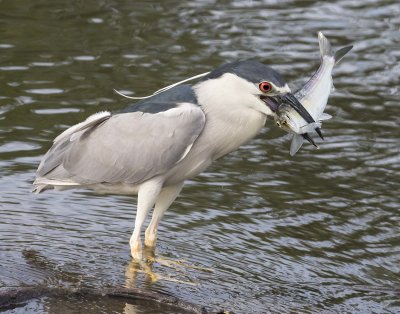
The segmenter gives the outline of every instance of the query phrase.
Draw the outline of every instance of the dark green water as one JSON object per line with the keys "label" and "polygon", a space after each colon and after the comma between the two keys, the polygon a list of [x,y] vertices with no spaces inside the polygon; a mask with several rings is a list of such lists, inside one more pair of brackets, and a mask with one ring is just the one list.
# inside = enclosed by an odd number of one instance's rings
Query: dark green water
{"label": "dark green water", "polygon": [[[0,1],[0,289],[43,283],[54,285],[82,285],[100,289],[106,285],[140,287],[168,293],[187,301],[214,309],[224,308],[240,313],[400,313],[400,182],[400,90],[400,6],[398,1],[249,1],[138,2],[134,1]],[[331,96],[327,110],[335,118],[324,124],[325,141],[317,151],[307,143],[294,158],[289,156],[289,138],[269,120],[261,134],[246,146],[221,160],[188,184],[161,223],[157,254],[213,271],[155,263],[152,270],[161,278],[153,284],[146,273],[138,272],[130,261],[128,241],[133,227],[136,200],[132,197],[98,196],[88,191],[49,192],[39,195],[29,194],[34,174],[41,157],[51,145],[52,139],[66,128],[101,110],[121,111],[129,102],[113,93],[113,88],[144,96],[159,88],[238,58],[256,58],[280,71],[293,88],[301,86],[320,65],[316,33],[322,30],[336,48],[354,42],[355,48],[336,68],[334,74],[335,91]],[[157,313],[152,308],[89,300],[69,306],[61,301],[43,299],[9,312],[66,313]],[[38,268],[23,257],[26,250],[34,250],[52,261],[50,269]]]}

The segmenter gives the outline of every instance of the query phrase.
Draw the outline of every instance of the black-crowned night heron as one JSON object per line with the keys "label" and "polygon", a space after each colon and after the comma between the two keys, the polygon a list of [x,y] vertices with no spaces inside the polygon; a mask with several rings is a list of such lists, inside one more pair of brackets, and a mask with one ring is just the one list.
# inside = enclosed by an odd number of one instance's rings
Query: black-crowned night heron
{"label": "black-crowned night heron", "polygon": [[122,113],[114,114],[107,112],[96,113],[83,122],[71,127],[55,138],[53,145],[43,158],[37,170],[37,177],[34,183],[34,191],[40,192],[46,189],[89,188],[101,193],[138,194],[138,201],[134,231],[130,239],[131,256],[137,259],[141,259],[142,249],[140,233],[147,214],[154,207],[152,219],[145,232],[145,246],[155,247],[159,222],[165,212],[181,191],[185,180],[193,177],[205,170],[214,161],[233,151],[254,137],[265,124],[267,116],[272,116],[281,102],[290,103],[308,122],[314,122],[308,113],[296,99],[279,73],[267,66],[255,61],[239,61],[223,65],[209,73],[194,85],[179,85],[132,105]]}

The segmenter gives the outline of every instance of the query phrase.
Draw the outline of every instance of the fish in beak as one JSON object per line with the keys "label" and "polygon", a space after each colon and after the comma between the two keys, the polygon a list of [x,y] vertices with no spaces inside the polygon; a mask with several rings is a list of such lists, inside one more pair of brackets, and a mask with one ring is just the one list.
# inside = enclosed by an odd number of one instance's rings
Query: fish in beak
{"label": "fish in beak", "polygon": [[[333,87],[332,76],[332,71],[335,65],[352,49],[352,45],[341,48],[335,52],[332,48],[327,38],[319,31],[318,37],[321,59],[321,63],[319,68],[303,87],[293,95],[282,95],[282,103],[275,112],[275,119],[277,126],[292,134],[292,140],[290,148],[290,155],[293,156],[301,147],[304,139],[306,139],[315,146],[309,133],[316,131],[323,141],[324,139],[321,130],[322,121],[330,119],[332,116],[324,112],[328,99]],[[312,124],[311,120],[304,111],[305,109],[315,121]],[[299,106],[300,102],[304,106]]]}
{"label": "fish in beak", "polygon": [[[285,103],[287,104],[297,111],[302,118],[308,123],[310,124],[315,123],[315,121],[311,115],[309,113],[299,101],[292,93],[288,93],[279,97],[282,99],[281,104]],[[316,127],[315,130],[318,134],[323,141],[324,139],[320,127]],[[309,140],[312,139],[308,136],[303,138],[307,139],[312,145],[316,146],[314,142]]]}
{"label": "fish in beak", "polygon": [[[298,112],[301,117],[309,124],[313,125],[315,122],[311,115],[309,113],[293,94],[289,92],[283,95],[277,96],[262,96],[261,98],[268,106],[272,111],[276,113],[281,105],[288,105]],[[308,134],[302,134],[303,138],[307,140],[316,147],[318,147],[313,140]],[[316,127],[315,130],[322,139],[324,139],[321,131],[319,127]]]}

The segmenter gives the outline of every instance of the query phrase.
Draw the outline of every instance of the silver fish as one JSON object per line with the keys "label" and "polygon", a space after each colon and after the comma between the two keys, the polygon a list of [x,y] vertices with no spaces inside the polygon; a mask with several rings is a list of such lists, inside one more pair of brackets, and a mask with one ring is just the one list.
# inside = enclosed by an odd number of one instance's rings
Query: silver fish
{"label": "silver fish", "polygon": [[318,35],[321,58],[321,64],[319,68],[306,84],[298,91],[294,95],[309,113],[315,122],[307,123],[294,108],[288,104],[284,104],[279,107],[275,119],[276,124],[281,128],[286,131],[293,134],[293,137],[290,149],[290,155],[292,156],[299,150],[306,138],[310,143],[319,148],[315,143],[308,133],[316,131],[321,138],[324,139],[320,129],[323,121],[331,118],[332,116],[323,112],[325,109],[330,93],[333,89],[332,72],[334,65],[338,63],[353,47],[352,45],[344,47],[333,53],[330,43],[320,31]]}

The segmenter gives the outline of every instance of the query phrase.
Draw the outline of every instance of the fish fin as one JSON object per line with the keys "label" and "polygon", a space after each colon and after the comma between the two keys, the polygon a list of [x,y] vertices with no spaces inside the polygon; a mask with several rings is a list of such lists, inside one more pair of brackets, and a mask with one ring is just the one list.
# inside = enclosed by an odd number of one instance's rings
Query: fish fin
{"label": "fish fin", "polygon": [[318,32],[319,45],[321,57],[325,56],[329,56],[333,57],[334,56],[330,43],[326,37],[324,36],[322,32]]}
{"label": "fish fin", "polygon": [[303,135],[302,133],[302,137],[308,141],[314,146],[318,149],[319,149],[319,147],[310,136],[308,133],[304,133]]}
{"label": "fish fin", "polygon": [[294,156],[301,147],[303,143],[304,139],[302,135],[294,134],[292,140],[290,148],[290,156]]}
{"label": "fish fin", "polygon": [[303,126],[299,128],[299,133],[305,133],[312,132],[316,129],[321,127],[321,123],[319,122],[314,122]]}
{"label": "fish fin", "polygon": [[353,45],[349,45],[342,48],[335,52],[334,57],[335,61],[335,64],[337,64],[353,47]]}
{"label": "fish fin", "polygon": [[[322,124],[319,122],[315,122],[306,125],[302,127],[300,127],[300,133],[303,134],[305,134],[314,131],[318,134],[321,139],[324,140],[324,138],[321,129],[320,129]],[[314,145],[315,145],[315,143],[311,143]],[[305,137],[307,139],[310,141],[309,139]]]}
{"label": "fish fin", "polygon": [[321,121],[328,120],[332,118],[332,115],[326,113],[322,113],[318,120]]}

